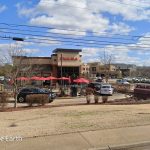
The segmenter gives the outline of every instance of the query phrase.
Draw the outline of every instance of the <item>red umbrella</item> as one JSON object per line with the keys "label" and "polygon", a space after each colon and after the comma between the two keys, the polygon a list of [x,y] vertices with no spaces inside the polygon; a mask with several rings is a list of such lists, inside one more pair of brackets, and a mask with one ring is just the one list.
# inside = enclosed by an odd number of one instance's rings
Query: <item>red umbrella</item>
{"label": "red umbrella", "polygon": [[47,79],[44,77],[39,77],[38,81],[39,80],[44,81]]}
{"label": "red umbrella", "polygon": [[34,80],[39,80],[40,78],[41,77],[34,76],[29,79]]}
{"label": "red umbrella", "polygon": [[82,78],[77,79],[73,80],[73,82],[80,83],[89,83],[89,80]]}
{"label": "red umbrella", "polygon": [[70,79],[66,77],[62,77],[57,79],[64,80],[68,80]]}
{"label": "red umbrella", "polygon": [[50,77],[46,77],[45,80],[55,80],[58,79],[52,76],[48,76]]}
{"label": "red umbrella", "polygon": [[28,81],[30,79],[26,77],[18,77],[17,80],[21,80]]}

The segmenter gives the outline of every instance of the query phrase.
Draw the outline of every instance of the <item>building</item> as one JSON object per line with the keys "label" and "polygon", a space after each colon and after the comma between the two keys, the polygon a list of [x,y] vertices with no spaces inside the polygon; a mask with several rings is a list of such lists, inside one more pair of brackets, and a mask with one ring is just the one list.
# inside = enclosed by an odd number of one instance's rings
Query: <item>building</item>
{"label": "building", "polygon": [[[82,56],[80,55],[81,49],[68,49],[58,48],[54,50],[52,55],[49,57],[36,57],[18,56],[13,56],[13,64],[18,65],[20,65],[20,59],[22,60],[21,63],[23,67],[22,68],[20,74],[20,76],[41,76],[46,77],[51,76],[60,77],[62,76],[76,78],[80,76],[80,68],[82,64],[81,59]],[[28,75],[29,74],[31,75]]]}
{"label": "building", "polygon": [[92,76],[92,78],[101,76],[102,77],[106,76],[106,74],[110,77],[117,77],[118,73],[117,68],[113,65],[109,64],[111,65],[105,65],[99,62],[91,62],[93,63],[88,63],[89,67],[89,73],[91,78]]}
{"label": "building", "polygon": [[96,77],[97,75],[98,72],[99,74],[99,66],[103,65],[99,62],[90,62],[92,63],[88,63],[89,67],[90,78],[91,77]]}
{"label": "building", "polygon": [[126,77],[131,76],[133,72],[135,72],[137,68],[136,65],[130,64],[126,64],[120,63],[122,64],[119,63],[117,64],[113,64],[117,69],[121,71],[122,75],[122,77]]}
{"label": "building", "polygon": [[83,63],[80,68],[80,76],[82,77],[89,78],[90,74],[90,66],[87,64]]}

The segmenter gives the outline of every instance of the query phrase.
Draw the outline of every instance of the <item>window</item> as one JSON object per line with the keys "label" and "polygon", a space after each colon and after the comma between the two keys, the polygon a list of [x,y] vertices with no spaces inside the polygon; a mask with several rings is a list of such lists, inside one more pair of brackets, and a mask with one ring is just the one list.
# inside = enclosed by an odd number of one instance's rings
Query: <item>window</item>
{"label": "window", "polygon": [[22,89],[21,91],[22,93],[26,93],[31,92],[31,89]]}
{"label": "window", "polygon": [[96,67],[92,67],[92,71],[96,71]]}

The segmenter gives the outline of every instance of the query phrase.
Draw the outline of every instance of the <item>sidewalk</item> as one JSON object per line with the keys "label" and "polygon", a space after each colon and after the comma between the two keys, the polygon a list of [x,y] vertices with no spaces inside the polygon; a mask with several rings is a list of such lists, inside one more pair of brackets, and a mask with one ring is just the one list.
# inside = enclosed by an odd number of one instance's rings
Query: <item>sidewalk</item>
{"label": "sidewalk", "polygon": [[23,139],[23,141],[21,142],[1,142],[0,145],[0,149],[3,150],[54,150],[93,150],[104,149],[108,150],[109,148],[118,146],[123,145],[131,145],[136,143],[149,142],[150,140],[150,124],[145,126],[129,127],[125,128],[109,129],[105,130],[89,131],[84,132],[72,133],[57,135],[53,135],[41,137],[29,138]]}

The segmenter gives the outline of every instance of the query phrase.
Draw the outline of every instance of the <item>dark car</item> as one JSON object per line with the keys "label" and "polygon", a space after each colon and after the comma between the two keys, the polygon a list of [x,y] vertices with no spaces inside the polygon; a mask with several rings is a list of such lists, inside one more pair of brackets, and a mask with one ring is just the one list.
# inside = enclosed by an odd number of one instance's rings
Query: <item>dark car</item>
{"label": "dark car", "polygon": [[48,94],[49,96],[49,102],[51,102],[56,98],[56,94],[53,92],[51,92],[48,90],[37,88],[24,88],[20,90],[18,95],[17,96],[17,101],[21,103],[26,102],[26,97],[27,95],[36,94]]}
{"label": "dark car", "polygon": [[101,86],[102,84],[98,82],[92,82],[88,84],[88,88],[89,87],[95,90],[96,92],[100,94]]}

